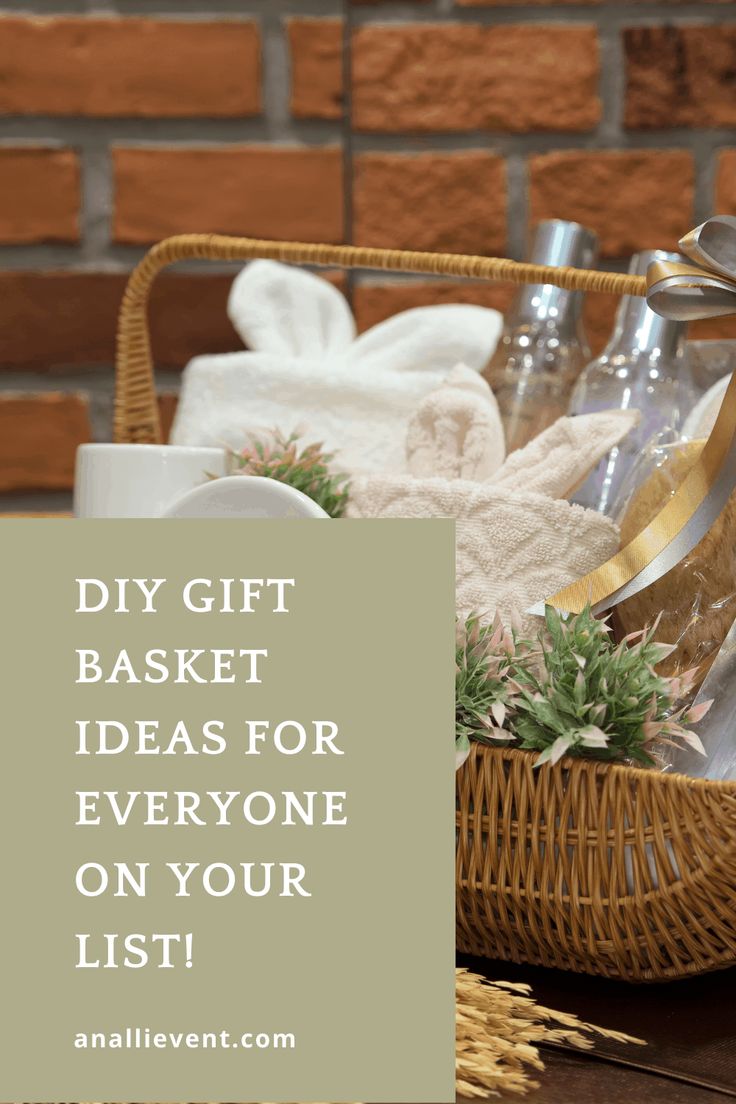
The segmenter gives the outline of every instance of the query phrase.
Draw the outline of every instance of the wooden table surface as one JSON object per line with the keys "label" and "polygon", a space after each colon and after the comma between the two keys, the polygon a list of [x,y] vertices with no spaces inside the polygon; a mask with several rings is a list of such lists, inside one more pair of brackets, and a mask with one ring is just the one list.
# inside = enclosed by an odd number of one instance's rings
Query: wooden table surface
{"label": "wooden table surface", "polygon": [[493,980],[523,981],[531,985],[536,1002],[557,1010],[571,1012],[600,1026],[620,1030],[647,1040],[647,1047],[632,1047],[600,1039],[592,1052],[545,1047],[541,1053],[547,1069],[534,1077],[541,1086],[522,1099],[530,1104],[697,1104],[719,1104],[736,1098],[736,968],[674,983],[636,986],[558,971],[518,966],[460,955],[457,962]]}

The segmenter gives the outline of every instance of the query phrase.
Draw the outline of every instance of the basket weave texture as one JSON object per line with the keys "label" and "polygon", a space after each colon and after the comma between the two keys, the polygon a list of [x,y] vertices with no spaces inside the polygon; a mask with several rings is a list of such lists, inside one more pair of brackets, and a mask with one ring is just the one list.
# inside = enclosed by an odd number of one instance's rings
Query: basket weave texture
{"label": "basket weave texture", "polygon": [[[572,759],[535,771],[529,752],[474,746],[457,779],[456,909],[458,950],[472,954],[549,966],[633,981],[670,980],[728,966],[736,962],[736,783],[718,783]],[[647,287],[643,277],[568,268],[550,268],[494,258],[269,241],[213,235],[180,235],[157,244],[132,272],[120,310],[116,370],[115,441],[157,444],[161,439],[147,316],[149,293],[158,272],[171,263],[196,259],[226,261],[267,258],[294,263],[500,280],[515,283],[551,283],[571,290],[642,295]]]}
{"label": "basket weave texture", "polygon": [[456,908],[458,949],[467,953],[638,981],[670,980],[728,966],[736,960],[736,783],[719,783],[582,760],[564,760],[554,768],[534,769],[534,756],[524,752],[475,746],[457,778]]}

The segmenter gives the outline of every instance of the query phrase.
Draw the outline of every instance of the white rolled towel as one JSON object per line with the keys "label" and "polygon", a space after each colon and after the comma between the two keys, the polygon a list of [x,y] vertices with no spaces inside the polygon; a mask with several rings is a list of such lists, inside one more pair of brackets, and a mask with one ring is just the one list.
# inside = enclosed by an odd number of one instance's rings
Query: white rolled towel
{"label": "white rolled towel", "polygon": [[378,474],[357,478],[351,487],[347,515],[356,518],[400,518],[451,517],[456,521],[456,605],[461,616],[474,611],[489,621],[497,611],[507,624],[513,612],[520,613],[525,631],[534,632],[537,619],[524,611],[596,568],[619,549],[619,529],[610,518],[566,501],[564,497],[638,421],[637,411],[607,411],[560,420],[504,461],[503,439],[497,405],[485,381],[459,365],[441,386],[423,400],[409,425],[407,440],[409,474]]}
{"label": "white rolled towel", "polygon": [[458,364],[441,385],[424,398],[409,424],[407,434],[407,456],[410,473],[416,477],[439,475],[449,479],[471,479],[481,481],[495,475],[505,459],[505,443],[501,417],[495,397],[484,379],[464,364]]}
{"label": "white rolled towel", "polygon": [[622,440],[640,421],[640,412],[634,409],[622,410],[613,409],[570,417],[561,417],[526,445],[510,454],[503,465],[488,481],[498,486],[537,492],[555,498],[569,497],[584,481],[600,459]]}

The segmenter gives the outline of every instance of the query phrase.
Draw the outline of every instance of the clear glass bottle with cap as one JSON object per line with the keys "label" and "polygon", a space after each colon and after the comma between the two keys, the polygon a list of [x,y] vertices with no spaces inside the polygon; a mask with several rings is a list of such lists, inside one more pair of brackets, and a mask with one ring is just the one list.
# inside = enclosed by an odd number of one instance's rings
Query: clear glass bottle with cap
{"label": "clear glass bottle with cap", "polygon": [[[697,398],[697,389],[694,385],[686,353],[686,324],[662,318],[649,309],[644,298],[625,296],[620,303],[612,336],[602,354],[588,365],[580,375],[571,398],[569,413],[575,415],[609,409],[638,409],[641,415],[640,424],[604,458],[571,499],[578,504],[610,514],[621,486],[647,441],[667,426],[677,433]],[[678,254],[654,250],[634,254],[629,267],[630,274],[645,275],[650,264],[657,260],[682,260]]]}
{"label": "clear glass bottle with cap", "polygon": [[[505,319],[504,332],[484,374],[498,401],[509,452],[523,446],[567,411],[570,393],[577,376],[591,356],[581,319],[583,294],[546,285],[521,286]],[[597,254],[597,239],[594,233],[577,223],[560,220],[546,220],[537,226],[529,259],[531,263],[555,266],[592,267]]]}

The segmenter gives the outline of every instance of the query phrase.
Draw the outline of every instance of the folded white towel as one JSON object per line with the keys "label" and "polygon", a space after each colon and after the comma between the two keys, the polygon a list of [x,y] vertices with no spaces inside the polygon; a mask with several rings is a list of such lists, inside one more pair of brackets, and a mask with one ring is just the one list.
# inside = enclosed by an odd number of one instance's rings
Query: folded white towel
{"label": "folded white towel", "polygon": [[248,436],[276,429],[288,434],[297,430],[307,442],[319,441],[336,454],[336,466],[349,473],[407,471],[405,445],[408,422],[423,398],[443,381],[459,359],[478,373],[488,362],[501,332],[502,320],[499,312],[470,305],[444,305],[405,311],[355,339],[355,323],[342,293],[312,273],[269,261],[254,261],[241,272],[233,284],[228,310],[234,325],[251,351],[195,358],[184,371],[181,396],[171,438],[173,444],[242,446]]}
{"label": "folded white towel", "polygon": [[318,357],[346,351],[355,339],[356,327],[350,308],[343,295],[327,281],[303,269],[266,260],[257,260],[244,267],[234,280],[228,300],[228,315],[236,331],[252,352],[272,353],[284,357]]}
{"label": "folded white towel", "polygon": [[640,420],[639,410],[608,410],[574,417],[562,417],[522,448],[510,454],[499,471],[488,480],[495,485],[541,493],[554,498],[568,497],[578,488],[601,458],[607,454]]}

